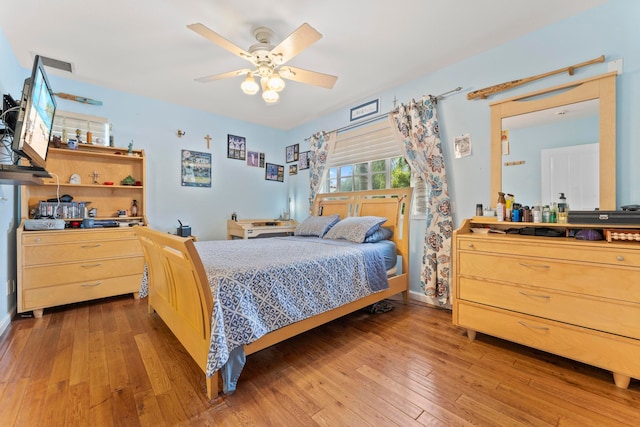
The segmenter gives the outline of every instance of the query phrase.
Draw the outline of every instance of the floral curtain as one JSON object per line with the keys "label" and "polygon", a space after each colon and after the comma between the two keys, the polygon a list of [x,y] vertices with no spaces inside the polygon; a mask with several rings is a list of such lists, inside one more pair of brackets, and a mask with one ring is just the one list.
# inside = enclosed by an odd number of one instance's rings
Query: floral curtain
{"label": "floral curtain", "polygon": [[335,143],[337,132],[332,132],[328,134],[323,132],[319,132],[310,137],[310,155],[309,162],[310,176],[309,209],[311,214],[314,199],[321,187],[325,176],[325,167],[328,159],[332,153]]}
{"label": "floral curtain", "polygon": [[431,304],[451,309],[451,241],[453,226],[442,145],[440,140],[436,108],[436,99],[432,97],[424,97],[418,102],[413,100],[407,105],[400,105],[397,111],[389,115],[398,140],[402,145],[405,152],[405,156],[413,171],[426,182],[428,204],[427,205],[426,228],[421,275],[421,285],[425,294]]}

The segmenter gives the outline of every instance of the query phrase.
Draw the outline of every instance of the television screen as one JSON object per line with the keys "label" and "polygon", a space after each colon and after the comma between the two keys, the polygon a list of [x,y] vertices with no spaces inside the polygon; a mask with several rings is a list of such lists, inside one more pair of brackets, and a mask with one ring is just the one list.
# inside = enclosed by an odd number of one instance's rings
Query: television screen
{"label": "television screen", "polygon": [[46,159],[56,107],[55,101],[41,58],[36,55],[33,66],[31,76],[25,80],[17,121],[14,131],[13,150],[30,161],[33,167],[46,168]]}

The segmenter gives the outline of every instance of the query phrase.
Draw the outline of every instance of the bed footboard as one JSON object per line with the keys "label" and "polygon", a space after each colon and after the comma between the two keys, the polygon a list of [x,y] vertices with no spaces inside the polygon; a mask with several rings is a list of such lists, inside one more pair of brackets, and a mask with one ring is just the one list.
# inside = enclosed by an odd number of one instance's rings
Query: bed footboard
{"label": "bed footboard", "polygon": [[[148,227],[138,226],[136,231],[142,246],[148,270],[149,282],[148,309],[150,313],[155,311],[185,348],[204,373],[205,372],[210,343],[211,329],[211,316],[213,308],[213,300],[204,269],[199,256],[190,238],[184,238],[153,230]],[[207,395],[210,399],[217,396],[219,389],[218,373],[212,377],[206,379]]]}

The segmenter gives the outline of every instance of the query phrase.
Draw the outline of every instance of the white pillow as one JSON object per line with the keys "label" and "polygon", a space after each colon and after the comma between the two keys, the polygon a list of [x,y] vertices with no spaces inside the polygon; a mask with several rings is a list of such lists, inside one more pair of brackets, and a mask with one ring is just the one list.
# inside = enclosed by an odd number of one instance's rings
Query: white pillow
{"label": "white pillow", "polygon": [[357,243],[363,243],[366,237],[367,237],[378,231],[380,227],[387,219],[383,217],[371,216],[364,216],[362,217],[349,217],[342,220],[332,227],[324,236],[324,238],[331,239],[345,239]]}
{"label": "white pillow", "polygon": [[294,232],[294,235],[299,236],[308,236],[323,237],[331,227],[333,227],[341,219],[337,213],[333,215],[325,216],[310,216],[297,226]]}

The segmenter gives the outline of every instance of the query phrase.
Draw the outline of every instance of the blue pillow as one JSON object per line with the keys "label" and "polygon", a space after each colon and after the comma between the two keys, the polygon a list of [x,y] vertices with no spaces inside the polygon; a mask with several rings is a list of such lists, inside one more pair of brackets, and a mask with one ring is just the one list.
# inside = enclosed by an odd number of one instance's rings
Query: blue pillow
{"label": "blue pillow", "polygon": [[332,227],[324,236],[324,238],[331,239],[345,239],[357,243],[363,243],[365,239],[380,229],[381,224],[382,224],[388,220],[383,217],[371,216],[364,216],[362,217],[349,217],[342,220]]}
{"label": "blue pillow", "polygon": [[337,213],[329,216],[310,216],[297,226],[294,232],[294,235],[299,236],[306,236],[323,237],[331,227],[333,227],[341,219]]}
{"label": "blue pillow", "polygon": [[369,236],[365,237],[364,243],[375,243],[384,240],[388,240],[393,236],[393,231],[389,228],[384,227],[380,227],[379,229]]}

